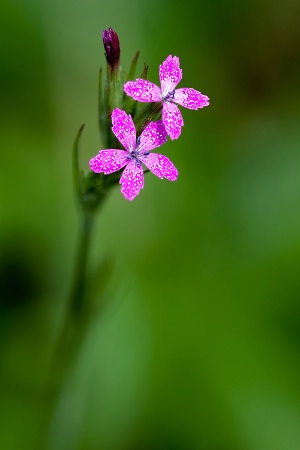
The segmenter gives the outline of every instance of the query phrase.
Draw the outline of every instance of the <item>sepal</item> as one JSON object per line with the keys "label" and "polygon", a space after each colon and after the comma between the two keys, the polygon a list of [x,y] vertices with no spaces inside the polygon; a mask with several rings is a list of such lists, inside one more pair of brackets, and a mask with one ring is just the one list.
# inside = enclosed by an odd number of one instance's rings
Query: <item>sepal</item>
{"label": "sepal", "polygon": [[[123,94],[124,102],[124,110],[128,113],[134,118],[136,113],[137,105],[137,101],[133,99],[133,98],[126,95],[125,90]],[[130,69],[128,73],[126,78],[126,82],[131,80],[135,78],[135,73],[138,60],[140,51],[139,53],[139,50],[134,57],[130,67]]]}
{"label": "sepal", "polygon": [[73,179],[75,195],[77,199],[78,203],[82,210],[88,212],[92,212],[97,209],[103,200],[105,196],[105,189],[103,189],[104,181],[104,174],[95,174],[94,172],[90,172],[86,174],[80,169],[79,162],[79,142],[84,128],[83,124],[78,131],[74,142],[73,149]]}

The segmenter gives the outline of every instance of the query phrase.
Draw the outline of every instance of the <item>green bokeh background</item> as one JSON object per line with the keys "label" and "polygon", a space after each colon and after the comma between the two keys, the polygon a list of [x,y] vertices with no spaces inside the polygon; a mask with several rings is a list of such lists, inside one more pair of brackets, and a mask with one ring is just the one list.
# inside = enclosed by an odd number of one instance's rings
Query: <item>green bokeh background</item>
{"label": "green bokeh background", "polygon": [[[225,0],[132,2],[93,0],[2,0],[0,19],[1,162],[0,167],[0,355],[0,447],[6,450],[242,450],[300,450],[300,276],[300,51],[299,2],[295,0]],[[182,110],[185,123],[180,140],[166,143],[163,151],[179,169],[179,180],[174,184],[147,174],[144,189],[134,202],[126,202],[116,186],[99,216],[93,240],[92,261],[108,256],[113,263],[113,273],[105,291],[105,308],[95,316],[73,369],[66,380],[56,412],[49,426],[45,423],[45,388],[53,344],[61,323],[73,269],[78,221],[72,186],[71,149],[79,125],[86,124],[81,143],[81,166],[87,171],[89,159],[102,148],[97,126],[97,80],[99,67],[105,65],[100,31],[111,26],[120,34],[122,67],[127,70],[136,51],[140,50],[139,74],[145,62],[150,65],[149,79],[158,84],[158,66],[170,54],[179,56],[184,75],[180,87],[194,87],[211,98],[211,106],[198,111]]]}

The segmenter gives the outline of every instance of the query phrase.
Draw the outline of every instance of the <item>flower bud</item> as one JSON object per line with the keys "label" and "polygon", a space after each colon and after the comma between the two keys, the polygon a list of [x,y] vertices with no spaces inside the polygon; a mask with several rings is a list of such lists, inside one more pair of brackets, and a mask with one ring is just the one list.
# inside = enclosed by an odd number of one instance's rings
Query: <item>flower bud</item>
{"label": "flower bud", "polygon": [[117,33],[111,28],[107,29],[109,30],[104,30],[102,33],[103,42],[105,50],[105,56],[108,64],[110,65],[111,69],[112,69],[116,66],[118,66],[120,57],[120,48],[119,39]]}

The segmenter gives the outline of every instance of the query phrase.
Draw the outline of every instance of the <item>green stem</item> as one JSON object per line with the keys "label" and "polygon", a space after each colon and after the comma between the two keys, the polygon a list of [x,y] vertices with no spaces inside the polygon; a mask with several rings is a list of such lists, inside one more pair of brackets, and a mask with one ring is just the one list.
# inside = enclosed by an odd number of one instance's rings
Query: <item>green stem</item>
{"label": "green stem", "polygon": [[88,320],[89,305],[87,300],[88,276],[87,266],[92,233],[94,221],[94,215],[83,210],[79,238],[79,245],[77,251],[73,276],[73,280],[63,322],[56,344],[54,351],[53,369],[52,373],[58,372],[58,379],[62,380],[71,363],[82,338],[82,333]]}
{"label": "green stem", "polygon": [[69,304],[70,312],[75,318],[79,318],[84,312],[84,300],[86,295],[87,283],[87,265],[90,246],[94,220],[94,214],[91,212],[83,211],[82,213],[81,228],[79,240],[79,245],[75,267],[74,276],[70,297]]}
{"label": "green stem", "polygon": [[85,336],[87,327],[89,323],[89,310],[87,294],[88,287],[88,260],[92,234],[95,214],[86,211],[82,211],[79,235],[79,243],[76,258],[72,285],[68,301],[62,326],[54,348],[53,358],[51,364],[49,374],[49,379],[47,380],[46,397],[47,410],[45,412],[45,427],[47,428],[46,439],[48,439],[49,425],[51,430],[51,424],[64,383],[76,358],[79,349]]}

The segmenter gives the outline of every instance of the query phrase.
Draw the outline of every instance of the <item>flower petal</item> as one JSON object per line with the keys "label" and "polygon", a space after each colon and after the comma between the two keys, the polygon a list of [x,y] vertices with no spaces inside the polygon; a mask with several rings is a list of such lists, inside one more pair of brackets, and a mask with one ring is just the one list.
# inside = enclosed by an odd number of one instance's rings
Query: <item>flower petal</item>
{"label": "flower petal", "polygon": [[133,160],[128,164],[124,170],[119,182],[122,186],[121,191],[126,199],[131,201],[138,195],[140,191],[144,186],[144,178],[143,169],[142,165],[137,163]]}
{"label": "flower petal", "polygon": [[167,133],[164,126],[162,121],[160,120],[154,122],[150,122],[146,128],[143,131],[139,139],[139,149],[143,153],[151,150],[160,146],[166,142]]}
{"label": "flower petal", "polygon": [[164,102],[163,107],[162,117],[164,126],[165,126],[167,133],[170,137],[172,140],[176,139],[180,136],[181,132],[181,128],[184,124],[182,116],[180,111],[178,107],[173,103],[168,102]]}
{"label": "flower petal", "polygon": [[128,163],[127,157],[129,152],[123,150],[113,149],[105,150],[100,151],[99,155],[93,158],[89,161],[90,169],[96,173],[100,173],[109,174],[117,171],[123,167]]}
{"label": "flower petal", "polygon": [[161,92],[158,86],[153,83],[146,80],[140,79],[135,80],[137,81],[130,81],[124,84],[124,90],[127,95],[132,97],[136,100],[143,102],[159,102],[161,99]]}
{"label": "flower petal", "polygon": [[113,125],[112,130],[116,137],[122,144],[126,150],[130,151],[135,148],[136,144],[136,132],[134,124],[131,116],[126,114],[126,112],[118,108],[113,110],[111,116]]}
{"label": "flower petal", "polygon": [[182,71],[180,68],[180,63],[179,58],[175,56],[169,55],[167,58],[159,68],[159,73],[161,85],[162,98],[166,96],[169,93],[173,91],[182,78]]}
{"label": "flower petal", "polygon": [[187,108],[196,110],[200,108],[202,108],[209,105],[209,98],[205,95],[202,94],[198,91],[194,89],[190,88],[182,88],[176,90],[174,96],[174,102],[175,102]]}
{"label": "flower petal", "polygon": [[178,175],[178,171],[172,162],[165,156],[160,154],[151,153],[146,155],[141,158],[142,162],[147,166],[150,171],[160,178],[165,178],[171,181],[175,181]]}

